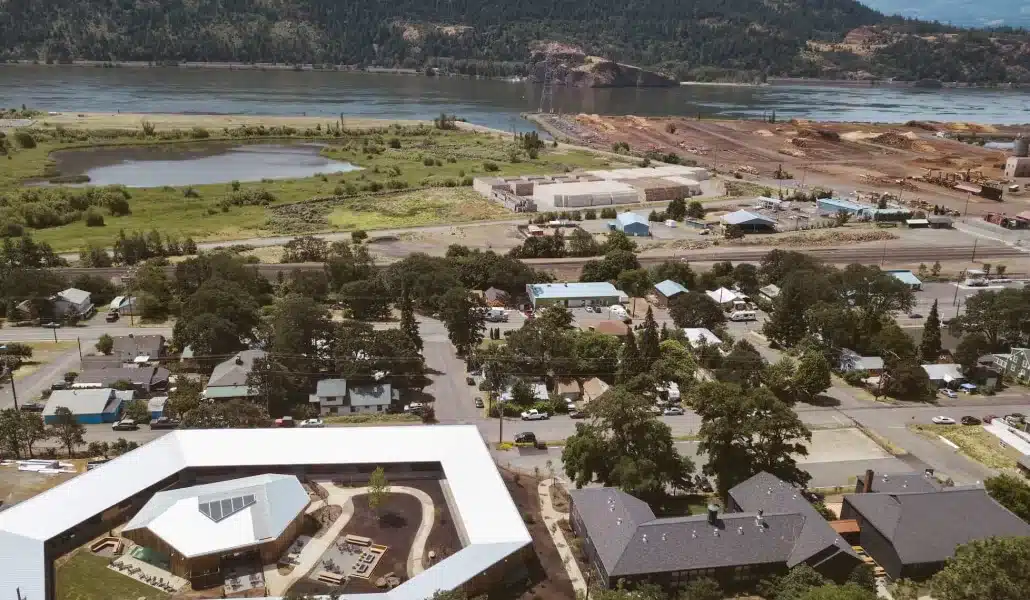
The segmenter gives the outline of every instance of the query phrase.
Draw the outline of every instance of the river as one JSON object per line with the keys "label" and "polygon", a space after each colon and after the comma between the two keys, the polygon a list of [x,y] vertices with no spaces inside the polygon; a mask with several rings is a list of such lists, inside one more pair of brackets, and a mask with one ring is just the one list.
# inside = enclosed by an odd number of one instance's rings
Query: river
{"label": "river", "polygon": [[[491,80],[358,73],[155,68],[105,68],[62,66],[0,66],[0,106],[25,106],[54,111],[313,115],[411,119],[429,119],[443,112],[453,113],[473,123],[501,129],[531,129],[518,114],[539,109],[541,90],[539,85]],[[861,87],[688,85],[675,88],[640,88],[602,89],[556,88],[553,95],[554,110],[606,114],[713,116],[736,118],[761,117],[775,111],[778,118],[875,122],[903,122],[909,120],[970,121],[985,123],[1030,123],[1030,91],[957,89],[926,90],[892,87]]]}

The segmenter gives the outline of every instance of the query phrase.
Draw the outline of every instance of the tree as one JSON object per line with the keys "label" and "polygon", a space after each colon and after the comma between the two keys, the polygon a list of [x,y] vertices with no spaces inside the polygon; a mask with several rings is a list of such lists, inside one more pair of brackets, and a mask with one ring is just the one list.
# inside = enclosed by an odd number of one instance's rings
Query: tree
{"label": "tree", "polygon": [[611,250],[604,255],[603,259],[587,261],[583,266],[580,277],[580,282],[611,281],[615,281],[623,271],[629,271],[639,269],[640,265],[636,256],[632,251],[622,250]]}
{"label": "tree", "polygon": [[85,443],[84,438],[86,430],[84,425],[78,421],[70,409],[62,406],[56,408],[54,416],[54,422],[50,426],[50,436],[61,443],[60,444],[66,448],[69,457],[74,457],[75,448]]}
{"label": "tree", "polygon": [[947,561],[944,569],[932,577],[930,586],[933,597],[942,600],[1024,600],[1030,597],[1030,572],[1026,567],[1030,562],[1030,538],[992,538],[970,542],[956,548],[954,557]]}
{"label": "tree", "polygon": [[200,357],[213,356],[225,357],[245,348],[255,339],[260,319],[258,305],[248,291],[236,282],[216,278],[205,281],[183,304],[173,330],[174,343],[181,348],[192,347],[195,355]]}
{"label": "tree", "polygon": [[378,278],[374,278],[367,280],[361,280],[349,282],[340,286],[339,291],[339,301],[350,310],[352,318],[360,320],[378,320],[388,315],[390,304],[389,294]]}
{"label": "tree", "polygon": [[92,458],[100,457],[105,458],[108,456],[110,449],[107,442],[103,442],[93,441],[88,444],[87,450],[87,454]]}
{"label": "tree", "polygon": [[[806,309],[821,302],[836,303],[837,296],[826,278],[805,270],[796,270],[787,274],[782,284],[780,293],[773,302],[773,311],[763,327],[763,333],[772,341],[784,347],[793,347],[809,332],[805,318]],[[783,267],[776,267],[770,264],[769,268],[774,270]],[[763,260],[763,269],[767,268]]]}
{"label": "tree", "polygon": [[627,327],[627,331],[621,352],[617,379],[621,383],[625,383],[637,376],[641,374],[643,370],[641,362],[640,353],[636,341],[636,337],[633,331]]}
{"label": "tree", "polygon": [[989,495],[1000,504],[1024,520],[1030,522],[1030,486],[1024,478],[1004,473],[987,479],[983,482]]}
{"label": "tree", "polygon": [[730,488],[759,472],[766,471],[786,481],[804,487],[810,479],[808,473],[798,467],[796,457],[808,455],[806,444],[811,438],[811,433],[792,409],[777,399],[768,389],[758,388],[743,392],[738,386],[719,382],[708,382],[697,387],[690,394],[691,404],[702,420],[698,435],[700,440],[699,451],[710,457],[704,468],[705,474],[716,477],[719,495],[725,499]]}
{"label": "tree", "polygon": [[375,470],[371,473],[368,485],[368,501],[369,507],[376,513],[377,521],[379,518],[379,507],[382,505],[390,491],[389,483],[386,477],[383,466],[377,466]]}
{"label": "tree", "polygon": [[632,299],[633,303],[631,309],[634,315],[636,315],[635,309],[636,299],[647,295],[651,288],[652,284],[649,273],[646,269],[635,269],[619,272],[617,278],[617,287],[627,293]]}
{"label": "tree", "polygon": [[119,289],[110,279],[96,275],[82,274],[72,280],[71,286],[91,293],[91,300],[95,306],[100,306],[107,305],[118,295]]}
{"label": "tree", "polygon": [[753,346],[746,339],[740,339],[734,345],[732,350],[722,361],[720,367],[716,369],[715,376],[720,381],[737,385],[745,389],[760,386],[766,364],[764,359]]}
{"label": "tree", "polygon": [[41,442],[50,438],[51,433],[45,425],[42,415],[38,413],[23,413],[21,416],[21,436],[27,452],[31,459],[34,455],[34,444]]}
{"label": "tree", "polygon": [[22,413],[16,409],[12,408],[0,410],[0,455],[20,460],[25,441],[22,434]]}
{"label": "tree", "polygon": [[749,295],[753,295],[757,293],[760,287],[758,268],[754,265],[749,263],[738,263],[733,270],[732,277],[735,282],[741,291]]}
{"label": "tree", "polygon": [[180,416],[180,427],[186,429],[260,428],[267,427],[271,424],[269,414],[264,407],[254,403],[234,400],[233,401],[213,403],[209,402],[202,402],[184,414]]}
{"label": "tree", "polygon": [[658,328],[654,316],[652,308],[648,306],[641,332],[639,350],[642,369],[650,369],[651,365],[660,357],[660,342]]}
{"label": "tree", "polygon": [[101,335],[95,345],[96,350],[104,355],[109,355],[112,351],[114,342],[112,337],[106,333]]}
{"label": "tree", "polygon": [[125,379],[119,379],[111,384],[110,387],[113,389],[121,391],[127,391],[135,389],[131,380]]}
{"label": "tree", "polygon": [[665,261],[650,268],[652,282],[661,282],[667,280],[671,280],[680,284],[689,290],[695,286],[695,275],[689,264],[683,261]]}
{"label": "tree", "polygon": [[826,391],[831,385],[831,370],[829,364],[823,354],[818,352],[808,351],[802,355],[793,378],[792,387],[799,401],[808,403],[812,403],[816,397]]}
{"label": "tree", "polygon": [[568,253],[570,256],[583,257],[595,256],[600,254],[601,247],[590,233],[582,229],[576,228],[570,235],[568,239]]}
{"label": "tree", "polygon": [[888,588],[891,595],[895,600],[918,600],[921,594],[920,585],[910,579],[903,578],[895,581]]}
{"label": "tree", "polygon": [[614,230],[608,232],[606,240],[602,248],[603,253],[607,254],[614,251],[622,251],[632,253],[636,251],[637,247],[636,243],[621,231]]}
{"label": "tree", "polygon": [[580,488],[592,482],[619,488],[648,502],[657,502],[666,498],[669,490],[686,490],[689,486],[689,477],[694,468],[690,460],[676,450],[670,428],[655,417],[650,411],[650,402],[617,386],[591,403],[591,420],[587,423],[577,423],[575,433],[567,439],[562,454],[566,475]]}
{"label": "tree", "polygon": [[954,355],[954,360],[961,366],[963,373],[972,374],[978,363],[981,356],[990,350],[990,344],[988,340],[982,333],[976,332],[972,332],[963,336],[956,348]]}
{"label": "tree", "polygon": [[694,219],[703,219],[705,215],[705,210],[701,202],[696,200],[692,200],[687,207],[686,210],[685,216]]}
{"label": "tree", "polygon": [[169,391],[163,414],[168,417],[181,419],[187,413],[198,406],[202,401],[202,396],[203,384],[199,381],[190,378],[180,377],[174,388]]}
{"label": "tree", "polygon": [[785,575],[762,581],[758,587],[759,594],[770,600],[797,600],[810,590],[829,584],[830,581],[810,566],[803,563],[790,569]]}
{"label": "tree", "polygon": [[113,264],[112,258],[105,248],[98,245],[90,244],[85,247],[81,248],[79,252],[79,258],[80,266],[87,268],[102,268],[111,267]]}
{"label": "tree", "polygon": [[124,418],[131,419],[137,423],[150,423],[150,413],[148,409],[147,402],[143,400],[131,400],[126,406],[123,414]]}
{"label": "tree", "polygon": [[940,322],[938,312],[938,301],[935,299],[924,326],[923,333],[920,342],[920,354],[921,358],[924,363],[934,363],[939,359],[941,352],[941,341]]}
{"label": "tree", "polygon": [[468,356],[473,348],[479,345],[482,340],[485,329],[485,317],[484,304],[482,299],[469,293],[464,287],[454,287],[441,298],[441,318],[448,329],[448,336],[451,342],[456,348],[460,356]]}
{"label": "tree", "polygon": [[898,399],[911,400],[925,400],[931,397],[930,379],[927,373],[916,360],[910,358],[894,359],[889,356],[885,363],[885,371],[882,377],[885,381],[883,388],[884,394]]}
{"label": "tree", "polygon": [[715,301],[705,294],[697,292],[676,295],[669,303],[669,312],[676,326],[680,328],[704,328],[713,329],[726,321],[725,314]]}
{"label": "tree", "polygon": [[875,591],[870,591],[852,583],[848,583],[844,585],[830,584],[815,588],[810,589],[799,597],[799,600],[876,600],[877,598]]}
{"label": "tree", "polygon": [[403,332],[413,346],[421,353],[423,349],[423,341],[420,334],[419,326],[414,313],[414,307],[409,294],[406,288],[402,289],[401,298],[399,303],[400,315],[399,329]]}
{"label": "tree", "polygon": [[871,565],[863,563],[856,566],[848,576],[847,582],[867,591],[875,594],[877,588],[874,570]]}
{"label": "tree", "polygon": [[692,579],[680,590],[679,600],[722,600],[724,596],[723,592],[717,581],[707,577]]}

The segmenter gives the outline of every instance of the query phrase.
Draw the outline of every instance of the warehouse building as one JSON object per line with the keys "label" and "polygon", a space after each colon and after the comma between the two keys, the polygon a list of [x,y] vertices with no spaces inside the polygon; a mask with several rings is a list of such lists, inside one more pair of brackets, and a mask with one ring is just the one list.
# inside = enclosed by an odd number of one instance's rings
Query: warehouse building
{"label": "warehouse building", "polygon": [[578,208],[619,204],[633,204],[639,202],[639,190],[625,183],[614,181],[580,181],[582,182],[556,183],[537,186],[533,196],[537,203],[543,206],[552,206],[556,208]]}
{"label": "warehouse building", "polygon": [[1020,177],[1030,177],[1030,158],[1026,157],[1009,157],[1007,160],[1005,165],[1004,176],[1009,179]]}
{"label": "warehouse building", "polygon": [[587,171],[586,173],[606,180],[628,180],[644,178],[657,178],[675,176],[687,177],[695,181],[703,181],[711,178],[709,173],[705,168],[677,165],[670,165],[659,167],[650,167]]}
{"label": "warehouse building", "polygon": [[568,283],[530,284],[526,285],[527,293],[535,310],[555,305],[567,307],[600,306],[611,306],[619,303],[629,297],[623,292],[608,282],[590,282],[586,283]]}
{"label": "warehouse building", "polygon": [[852,215],[864,215],[871,214],[875,207],[868,205],[859,203],[839,198],[826,198],[824,199],[818,199],[816,203],[818,214],[822,216],[832,216],[842,212]]}
{"label": "warehouse building", "polygon": [[759,214],[744,210],[740,210],[724,215],[721,219],[724,225],[735,225],[740,226],[743,230],[752,232],[771,231],[775,231],[776,220]]}
{"label": "warehouse building", "polygon": [[619,214],[614,221],[609,224],[609,228],[623,233],[629,236],[646,237],[650,236],[650,225],[646,218],[635,213],[627,211]]}
{"label": "warehouse building", "polygon": [[921,280],[909,270],[887,270],[886,272],[915,291],[921,290],[922,284]]}
{"label": "warehouse building", "polygon": [[687,197],[703,195],[703,190],[700,182],[691,178],[683,176],[670,176],[664,178],[665,180],[680,184],[686,187],[688,191]]}
{"label": "warehouse building", "polygon": [[47,401],[43,412],[44,422],[51,425],[57,421],[56,410],[62,407],[70,410],[76,421],[83,424],[90,424],[113,423],[119,420],[122,410],[122,401],[113,389],[109,388],[90,389],[55,390]]}
{"label": "warehouse building", "polygon": [[627,180],[626,183],[638,191],[638,199],[643,202],[666,202],[691,196],[690,186],[675,182],[668,178],[639,178]]}

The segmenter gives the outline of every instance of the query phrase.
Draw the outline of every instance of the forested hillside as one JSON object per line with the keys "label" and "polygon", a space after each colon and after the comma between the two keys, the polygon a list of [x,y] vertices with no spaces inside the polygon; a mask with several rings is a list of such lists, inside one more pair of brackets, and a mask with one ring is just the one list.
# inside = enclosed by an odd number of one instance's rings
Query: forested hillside
{"label": "forested hillside", "polygon": [[[412,0],[0,0],[0,58],[61,62],[75,59],[156,61],[223,61],[368,65],[421,68],[429,65],[471,74],[500,75],[528,73],[531,44],[552,40],[580,47],[584,53],[660,69],[680,78],[759,78],[771,75],[848,77],[856,70],[878,75],[877,57],[847,56],[849,52],[813,50],[810,42],[831,45],[842,42],[848,32],[860,26],[884,23],[884,16],[852,0]],[[892,76],[905,70],[894,60]],[[911,31],[911,21],[894,25]]]}

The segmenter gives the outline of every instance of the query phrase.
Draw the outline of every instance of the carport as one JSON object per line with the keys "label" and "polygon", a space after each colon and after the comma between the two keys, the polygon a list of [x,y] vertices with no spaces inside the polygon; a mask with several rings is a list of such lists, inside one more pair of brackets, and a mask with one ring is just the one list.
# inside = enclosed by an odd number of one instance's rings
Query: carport
{"label": "carport", "polygon": [[741,209],[723,216],[722,219],[724,225],[737,225],[746,231],[757,232],[768,231],[775,231],[776,221],[769,217]]}

